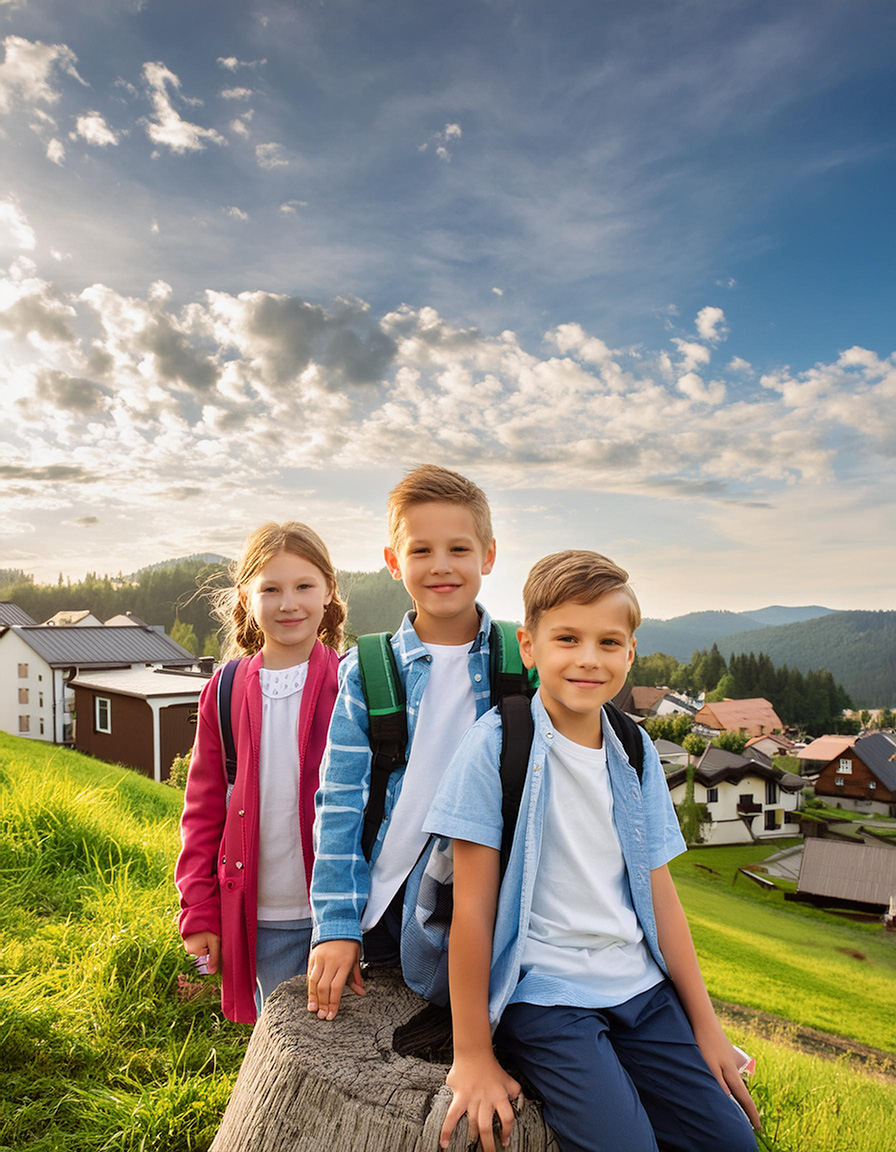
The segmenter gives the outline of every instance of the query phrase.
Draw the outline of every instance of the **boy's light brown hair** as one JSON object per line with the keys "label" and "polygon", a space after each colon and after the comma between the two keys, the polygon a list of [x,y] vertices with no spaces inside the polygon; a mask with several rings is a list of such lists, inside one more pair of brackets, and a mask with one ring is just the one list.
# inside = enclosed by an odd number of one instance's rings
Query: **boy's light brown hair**
{"label": "boy's light brown hair", "polygon": [[387,503],[389,546],[397,552],[405,536],[405,518],[409,509],[418,504],[440,502],[455,504],[468,508],[473,517],[477,537],[487,553],[494,539],[489,504],[484,492],[474,483],[458,473],[436,465],[422,465],[409,472],[390,492]]}
{"label": "boy's light brown hair", "polygon": [[629,601],[632,634],[641,624],[641,610],[637,599],[628,582],[628,573],[605,556],[589,550],[567,550],[543,557],[531,569],[523,590],[523,595],[526,629],[533,632],[542,614],[563,603],[588,604],[613,591],[622,591]]}

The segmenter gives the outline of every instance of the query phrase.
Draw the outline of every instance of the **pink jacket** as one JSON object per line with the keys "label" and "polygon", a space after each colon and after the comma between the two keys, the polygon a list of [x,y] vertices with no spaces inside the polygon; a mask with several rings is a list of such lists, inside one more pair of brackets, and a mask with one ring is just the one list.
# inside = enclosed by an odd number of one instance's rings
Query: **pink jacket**
{"label": "pink jacket", "polygon": [[[181,824],[182,849],[174,871],[181,907],[178,925],[182,937],[206,930],[222,937],[222,1010],[229,1019],[251,1024],[256,1020],[255,993],[256,969],[259,766],[262,699],[258,672],[264,662],[261,653],[240,662],[234,679],[232,715],[238,767],[230,804],[226,804],[227,785],[216,703],[218,672],[202,692]],[[313,861],[314,798],[319,784],[319,769],[337,689],[338,655],[318,641],[312,650],[300,708],[298,737],[300,760],[299,821],[306,880],[310,886]]]}

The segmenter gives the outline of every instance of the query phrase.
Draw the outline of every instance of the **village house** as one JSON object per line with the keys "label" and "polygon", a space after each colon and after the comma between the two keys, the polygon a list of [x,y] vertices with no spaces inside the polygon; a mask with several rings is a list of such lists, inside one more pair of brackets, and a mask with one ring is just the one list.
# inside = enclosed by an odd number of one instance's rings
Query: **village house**
{"label": "village house", "polygon": [[0,628],[13,625],[36,625],[37,622],[26,612],[17,605],[10,601],[0,601]]}
{"label": "village house", "polygon": [[784,735],[776,734],[767,734],[751,738],[746,744],[745,751],[752,749],[761,752],[772,760],[776,756],[780,756],[793,754],[794,742]]}
{"label": "village house", "polygon": [[801,749],[797,750],[795,754],[801,763],[801,775],[808,777],[815,777],[826,765],[844,755],[845,751],[856,743],[857,736],[831,735],[820,736]]}
{"label": "village house", "polygon": [[694,718],[696,728],[708,734],[711,738],[725,731],[745,731],[750,738],[782,731],[784,726],[770,702],[764,698],[741,699],[704,703]]}
{"label": "village house", "polygon": [[45,627],[58,626],[91,627],[102,626],[103,622],[88,610],[60,610],[43,623]]}
{"label": "village house", "polygon": [[881,845],[854,844],[832,839],[806,839],[802,852],[796,898],[827,906],[844,906],[881,912],[896,905],[896,849]]}
{"label": "village house", "polygon": [[74,692],[77,720],[74,743],[78,750],[103,760],[127,765],[158,781],[166,781],[174,757],[188,753],[194,741],[199,696],[209,677],[209,673],[141,667],[80,673],[70,684]]}
{"label": "village house", "polygon": [[74,738],[74,696],[70,683],[80,672],[122,668],[165,667],[190,668],[197,659],[158,630],[144,627],[109,627],[53,626],[13,624],[0,626],[0,730],[52,743],[71,744]]}
{"label": "village house", "polygon": [[896,816],[896,736],[885,733],[875,733],[855,740],[853,744],[842,747],[822,768],[815,783],[815,792],[819,799],[832,806],[864,813]]}
{"label": "village house", "polygon": [[660,758],[660,764],[672,766],[686,766],[689,762],[689,755],[683,747],[671,741],[664,739],[656,739],[654,745]]}
{"label": "village house", "polygon": [[614,704],[629,715],[644,718],[677,714],[683,714],[693,716],[697,713],[699,707],[696,703],[679,693],[672,692],[668,688],[631,685],[627,684],[613,699]]}
{"label": "village house", "polygon": [[[741,756],[710,745],[698,761],[694,774],[694,800],[705,805],[711,820],[703,829],[704,842],[714,845],[741,843],[777,837],[798,835],[796,812],[804,782],[801,778],[775,767],[762,753],[753,751],[749,756]],[[681,767],[667,773],[667,783],[674,804],[679,805],[686,798],[687,768]]]}

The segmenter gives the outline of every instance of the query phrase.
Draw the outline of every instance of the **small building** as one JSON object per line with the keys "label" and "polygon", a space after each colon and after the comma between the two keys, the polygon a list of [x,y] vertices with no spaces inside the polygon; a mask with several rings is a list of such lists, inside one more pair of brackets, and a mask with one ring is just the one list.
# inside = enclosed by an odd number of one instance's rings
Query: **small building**
{"label": "small building", "polygon": [[[711,820],[704,828],[704,841],[713,845],[740,843],[798,834],[797,810],[804,781],[799,777],[775,767],[760,753],[754,753],[752,759],[709,745],[698,762],[694,774],[694,799],[699,804],[705,804]],[[688,770],[684,767],[667,773],[667,783],[674,804],[680,804],[685,797]]]}
{"label": "small building", "polygon": [[129,610],[124,613],[118,614],[105,622],[105,626],[137,626],[146,627],[146,623]]}
{"label": "small building", "polygon": [[801,762],[801,774],[805,776],[816,776],[827,764],[843,755],[847,749],[853,746],[857,740],[857,736],[849,736],[830,734],[818,737],[802,748],[797,750],[795,754]]}
{"label": "small building", "polygon": [[0,730],[52,743],[71,744],[74,738],[74,693],[69,684],[77,674],[90,670],[142,667],[188,668],[195,665],[197,659],[162,633],[150,628],[140,627],[11,625],[0,627]]}
{"label": "small building", "polygon": [[821,770],[815,785],[816,795],[832,806],[864,813],[896,816],[896,736],[886,733],[873,733],[842,748]]}
{"label": "small building", "polygon": [[60,610],[43,623],[45,627],[57,626],[90,627],[102,626],[102,622],[88,610]]}
{"label": "small building", "polygon": [[682,747],[672,741],[661,739],[656,739],[654,744],[662,764],[676,767],[688,765],[689,759],[687,751]]}
{"label": "small building", "polygon": [[26,612],[17,605],[10,601],[0,601],[0,628],[13,625],[36,625],[37,622]]}
{"label": "small building", "polygon": [[705,703],[694,716],[695,724],[715,734],[727,731],[745,731],[750,738],[783,730],[784,725],[775,712],[771,703],[763,697],[739,700],[727,700]]}
{"label": "small building", "polygon": [[679,693],[668,691],[657,703],[652,714],[656,716],[675,715],[683,715],[695,717],[699,709],[698,705],[693,701]]}
{"label": "small building", "polygon": [[767,734],[751,738],[746,744],[745,751],[752,749],[760,751],[773,760],[775,756],[780,756],[793,754],[794,742],[784,735],[776,734]]}
{"label": "small building", "polygon": [[209,677],[206,673],[164,670],[144,667],[81,673],[70,683],[74,691],[76,716],[75,748],[103,760],[127,765],[158,781],[167,780],[172,759],[188,752],[193,745],[199,697]]}
{"label": "small building", "polygon": [[826,838],[822,839],[807,839],[804,844],[797,887],[797,897],[821,904],[835,904],[884,911],[896,897],[896,852],[892,847],[852,843]]}

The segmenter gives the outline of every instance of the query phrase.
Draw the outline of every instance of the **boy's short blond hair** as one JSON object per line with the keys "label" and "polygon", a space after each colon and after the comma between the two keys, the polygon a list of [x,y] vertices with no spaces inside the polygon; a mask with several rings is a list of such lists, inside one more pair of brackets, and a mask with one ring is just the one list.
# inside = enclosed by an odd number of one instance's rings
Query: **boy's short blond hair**
{"label": "boy's short blond hair", "polygon": [[628,573],[605,556],[589,550],[565,550],[542,558],[531,569],[523,590],[525,627],[533,632],[542,614],[566,602],[581,604],[591,603],[609,592],[622,591],[630,603],[631,633],[635,633],[641,622],[641,610],[636,596],[628,583]]}
{"label": "boy's short blond hair", "polygon": [[477,537],[486,552],[491,548],[493,537],[490,508],[484,492],[474,483],[458,473],[436,465],[422,465],[409,472],[389,493],[387,504],[389,545],[394,550],[399,549],[405,534],[405,518],[411,506],[433,502],[442,502],[459,505],[469,509],[473,517]]}

